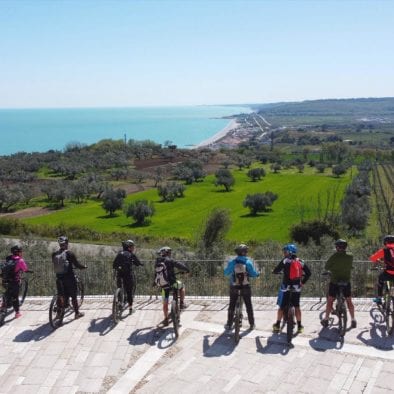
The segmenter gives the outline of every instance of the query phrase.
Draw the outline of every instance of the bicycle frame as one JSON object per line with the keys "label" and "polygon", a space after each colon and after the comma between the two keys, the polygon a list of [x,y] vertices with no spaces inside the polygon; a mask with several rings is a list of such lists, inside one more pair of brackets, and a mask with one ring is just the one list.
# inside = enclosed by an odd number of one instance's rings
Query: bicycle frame
{"label": "bicycle frame", "polygon": [[242,325],[242,321],[243,317],[242,312],[243,304],[242,289],[242,285],[238,285],[237,292],[237,300],[235,306],[233,321],[234,321],[234,339],[236,346],[239,342],[240,338],[240,328]]}

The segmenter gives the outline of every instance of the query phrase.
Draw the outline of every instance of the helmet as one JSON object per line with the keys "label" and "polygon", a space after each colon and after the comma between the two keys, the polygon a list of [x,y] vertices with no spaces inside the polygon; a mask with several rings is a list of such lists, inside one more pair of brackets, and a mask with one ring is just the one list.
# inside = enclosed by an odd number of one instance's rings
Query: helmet
{"label": "helmet", "polygon": [[239,255],[244,254],[242,253],[247,253],[248,249],[248,246],[245,244],[240,244],[235,248],[235,252]]}
{"label": "helmet", "polygon": [[287,251],[288,252],[291,254],[296,254],[297,252],[297,247],[293,244],[290,243],[285,245],[284,244],[283,251]]}
{"label": "helmet", "polygon": [[134,246],[135,245],[134,241],[130,240],[125,240],[127,241],[122,241],[122,246],[124,250],[125,248],[125,250],[129,248]]}
{"label": "helmet", "polygon": [[390,244],[394,243],[394,235],[386,235],[384,238],[383,242],[386,246],[386,244]]}
{"label": "helmet", "polygon": [[335,246],[341,249],[346,249],[348,244],[347,245],[347,241],[343,239],[339,239],[335,241]]}
{"label": "helmet", "polygon": [[68,238],[65,236],[60,236],[58,239],[59,246],[60,245],[64,245],[68,243]]}
{"label": "helmet", "polygon": [[165,247],[160,248],[158,252],[158,254],[164,257],[167,256],[171,253],[171,248],[167,246],[163,246]]}
{"label": "helmet", "polygon": [[18,253],[22,251],[22,247],[16,244],[17,245],[13,245],[10,250],[11,250],[11,253],[14,254]]}

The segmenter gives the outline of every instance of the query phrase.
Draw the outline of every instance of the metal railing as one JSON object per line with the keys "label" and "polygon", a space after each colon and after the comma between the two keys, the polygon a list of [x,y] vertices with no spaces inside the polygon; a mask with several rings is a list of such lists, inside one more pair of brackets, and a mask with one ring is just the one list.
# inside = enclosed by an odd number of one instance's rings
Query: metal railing
{"label": "metal railing", "polygon": [[[191,260],[181,260],[190,268],[190,274],[179,277],[185,284],[188,295],[193,296],[215,297],[228,295],[228,278],[223,276],[223,270],[228,261],[218,260],[207,260],[203,261]],[[112,259],[101,259],[97,260],[80,261],[88,266],[88,270],[76,271],[85,284],[85,295],[106,295],[113,294],[115,284],[112,267]],[[29,288],[29,296],[49,296],[55,292],[55,277],[50,259],[46,261],[30,261],[29,266],[34,272]],[[278,260],[254,260],[255,266],[261,273],[260,278],[251,279],[253,296],[276,296],[278,291],[281,278],[271,272],[278,263]],[[370,271],[371,265],[370,261],[354,261],[352,273],[352,292],[354,297],[369,297],[373,295],[377,272]],[[325,297],[327,284],[322,275],[324,269],[325,261],[319,260],[305,260],[312,273],[311,277],[303,289],[303,295],[307,297]],[[157,294],[157,290],[152,287],[154,276],[154,260],[143,260],[143,267],[135,267],[137,282],[136,295],[142,295]]]}

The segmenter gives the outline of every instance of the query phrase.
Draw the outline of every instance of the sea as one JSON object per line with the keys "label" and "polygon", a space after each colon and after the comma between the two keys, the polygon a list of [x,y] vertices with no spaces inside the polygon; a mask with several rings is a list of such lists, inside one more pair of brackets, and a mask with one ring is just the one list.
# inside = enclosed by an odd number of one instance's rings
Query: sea
{"label": "sea", "polygon": [[229,124],[231,120],[223,117],[245,113],[251,113],[251,109],[245,106],[212,106],[157,107],[105,108],[29,109],[0,109],[0,155],[9,155],[20,152],[45,152],[51,150],[64,150],[68,145],[77,143],[90,145],[104,139],[123,140],[150,140],[160,144],[173,144],[183,148],[191,148],[219,132]]}

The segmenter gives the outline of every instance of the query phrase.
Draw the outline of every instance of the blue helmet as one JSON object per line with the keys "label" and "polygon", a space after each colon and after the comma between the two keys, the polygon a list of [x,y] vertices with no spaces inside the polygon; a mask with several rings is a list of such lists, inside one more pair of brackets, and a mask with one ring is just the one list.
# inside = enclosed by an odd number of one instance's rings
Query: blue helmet
{"label": "blue helmet", "polygon": [[297,247],[293,244],[290,243],[285,245],[284,244],[283,251],[287,251],[292,254],[296,254],[297,252]]}

